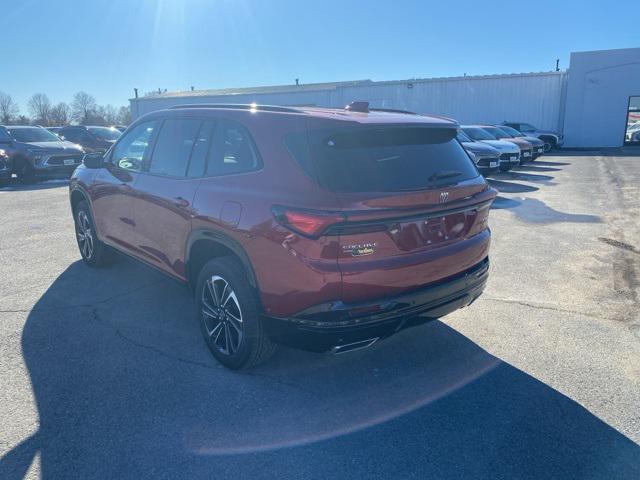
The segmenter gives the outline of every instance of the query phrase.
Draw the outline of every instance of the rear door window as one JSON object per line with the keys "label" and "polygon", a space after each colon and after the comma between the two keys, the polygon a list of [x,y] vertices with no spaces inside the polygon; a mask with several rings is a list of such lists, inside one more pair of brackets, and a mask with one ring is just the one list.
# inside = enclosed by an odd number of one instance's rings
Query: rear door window
{"label": "rear door window", "polygon": [[216,124],[213,144],[208,156],[207,171],[207,176],[215,176],[241,173],[255,170],[261,167],[260,159],[255,146],[247,130],[237,122],[220,119]]}
{"label": "rear door window", "polygon": [[173,118],[165,120],[159,132],[150,163],[149,172],[158,175],[177,177],[185,177],[188,164],[202,121],[198,119],[178,118]]}
{"label": "rear door window", "polygon": [[310,132],[311,153],[319,183],[326,188],[337,192],[392,191],[413,191],[475,178],[479,173],[456,138],[456,130],[451,128],[415,127],[357,127],[336,130]]}
{"label": "rear door window", "polygon": [[191,157],[188,168],[187,176],[190,178],[195,178],[202,177],[205,173],[207,155],[211,149],[211,145],[213,140],[214,122],[208,120],[203,122],[197,135],[192,151]]}

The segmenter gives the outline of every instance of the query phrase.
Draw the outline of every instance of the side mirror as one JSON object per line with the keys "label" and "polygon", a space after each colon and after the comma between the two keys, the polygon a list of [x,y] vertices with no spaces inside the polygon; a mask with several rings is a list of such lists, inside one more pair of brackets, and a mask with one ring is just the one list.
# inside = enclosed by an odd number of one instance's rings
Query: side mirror
{"label": "side mirror", "polygon": [[84,155],[83,160],[84,165],[88,168],[95,169],[101,168],[104,166],[105,162],[104,158],[103,153],[93,152],[95,153],[89,153]]}

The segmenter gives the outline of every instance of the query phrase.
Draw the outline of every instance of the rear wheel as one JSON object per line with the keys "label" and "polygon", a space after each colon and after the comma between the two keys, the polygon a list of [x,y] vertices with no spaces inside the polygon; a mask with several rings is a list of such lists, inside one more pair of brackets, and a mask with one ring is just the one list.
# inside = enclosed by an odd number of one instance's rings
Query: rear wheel
{"label": "rear wheel", "polygon": [[95,232],[95,228],[89,207],[86,201],[81,201],[75,208],[74,214],[76,237],[78,245],[83,261],[88,265],[92,267],[100,267],[108,265],[111,261],[112,253],[105,244],[98,239]]}
{"label": "rear wheel", "polygon": [[[545,142],[545,151],[550,151],[555,149],[557,143],[554,137],[540,137],[541,140]],[[548,150],[547,148],[546,150],[547,146],[548,144]]]}
{"label": "rear wheel", "polygon": [[200,273],[196,289],[196,297],[200,327],[206,343],[214,357],[225,366],[232,369],[246,369],[262,363],[272,356],[275,349],[260,320],[257,296],[248,283],[244,270],[238,261],[230,256],[211,260],[205,264]]}

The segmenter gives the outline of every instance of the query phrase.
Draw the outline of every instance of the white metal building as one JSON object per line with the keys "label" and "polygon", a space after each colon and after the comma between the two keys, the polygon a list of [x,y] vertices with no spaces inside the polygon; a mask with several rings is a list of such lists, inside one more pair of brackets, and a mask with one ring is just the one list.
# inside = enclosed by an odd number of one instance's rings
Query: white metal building
{"label": "white metal building", "polygon": [[173,92],[130,100],[133,119],[146,113],[174,105],[196,103],[253,103],[276,105],[314,105],[332,107],[343,107],[352,101],[368,101],[374,107],[394,108],[450,116],[463,123],[500,123],[505,120],[531,123],[539,128],[565,132],[565,147],[597,147],[620,146],[623,142],[630,95],[640,95],[640,48],[618,50],[572,53],[569,71],[386,81],[378,82],[367,80],[329,83]]}

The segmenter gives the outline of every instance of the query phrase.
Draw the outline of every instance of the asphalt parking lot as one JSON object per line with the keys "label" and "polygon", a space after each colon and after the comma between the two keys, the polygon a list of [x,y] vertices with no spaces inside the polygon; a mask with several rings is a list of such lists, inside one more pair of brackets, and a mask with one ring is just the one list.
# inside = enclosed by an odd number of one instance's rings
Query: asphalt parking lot
{"label": "asphalt parking lot", "polygon": [[106,270],[94,271],[81,263],[75,242],[64,181],[0,189],[0,258],[3,281],[0,297],[0,478],[319,478],[640,478],[640,158],[566,153],[551,155],[490,181],[500,192],[489,221],[493,232],[491,277],[486,293],[474,304],[441,320],[403,332],[371,349],[338,356],[319,355],[281,348],[271,362],[247,374],[228,371],[213,360],[200,336],[187,289],[153,271],[124,259]]}

